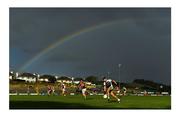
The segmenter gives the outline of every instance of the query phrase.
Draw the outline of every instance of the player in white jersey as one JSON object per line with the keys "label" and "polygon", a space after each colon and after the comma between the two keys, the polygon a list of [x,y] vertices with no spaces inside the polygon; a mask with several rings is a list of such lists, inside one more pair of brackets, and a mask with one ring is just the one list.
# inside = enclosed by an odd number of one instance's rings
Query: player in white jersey
{"label": "player in white jersey", "polygon": [[126,87],[123,87],[123,95],[125,96],[127,91]]}
{"label": "player in white jersey", "polygon": [[104,76],[103,79],[103,86],[104,98],[108,97],[107,96],[106,89],[106,80],[107,80]]}
{"label": "player in white jersey", "polygon": [[66,90],[66,86],[63,82],[61,86],[62,90],[62,95],[65,96],[66,96],[66,92],[65,94]]}
{"label": "player in white jersey", "polygon": [[118,87],[116,82],[114,80],[110,79],[104,79],[104,80],[106,84],[106,92],[108,100],[109,102],[110,98],[110,95],[115,98],[119,103],[120,101],[120,99],[114,94],[113,89],[114,89],[113,84],[117,86],[115,87]]}

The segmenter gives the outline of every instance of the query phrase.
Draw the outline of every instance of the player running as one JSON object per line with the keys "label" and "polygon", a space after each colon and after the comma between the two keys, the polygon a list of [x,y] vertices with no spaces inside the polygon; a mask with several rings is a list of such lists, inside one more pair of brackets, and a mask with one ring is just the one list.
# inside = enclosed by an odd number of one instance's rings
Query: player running
{"label": "player running", "polygon": [[52,94],[55,95],[55,87],[53,86],[51,87],[52,91]]}
{"label": "player running", "polygon": [[63,82],[61,87],[62,89],[62,95],[65,96],[66,96],[66,92],[65,94],[66,90],[66,86]]}
{"label": "player running", "polygon": [[51,95],[53,91],[51,86],[49,84],[47,87],[47,93],[49,97]]}
{"label": "player running", "polygon": [[126,87],[123,87],[123,95],[125,96],[127,91]]}
{"label": "player running", "polygon": [[106,84],[106,77],[103,77],[103,88],[104,96],[102,97],[106,98],[107,98],[107,97]]}
{"label": "player running", "polygon": [[86,98],[86,88],[85,84],[81,79],[78,86],[79,90],[80,88],[82,92],[82,94],[84,97],[85,100]]}
{"label": "player running", "polygon": [[104,78],[103,80],[105,81],[106,85],[106,92],[108,100],[109,102],[110,98],[110,95],[113,97],[120,103],[120,99],[114,94],[113,89],[114,89],[113,84],[117,86],[115,87],[118,87],[116,82],[114,80],[110,79],[108,79]]}

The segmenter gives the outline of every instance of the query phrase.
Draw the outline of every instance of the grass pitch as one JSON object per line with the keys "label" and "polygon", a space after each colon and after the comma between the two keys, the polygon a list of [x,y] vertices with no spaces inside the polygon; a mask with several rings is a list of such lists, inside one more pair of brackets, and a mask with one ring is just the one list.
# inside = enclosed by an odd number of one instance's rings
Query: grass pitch
{"label": "grass pitch", "polygon": [[68,95],[68,96],[22,96],[10,96],[10,109],[171,109],[171,97],[169,96],[125,96],[121,97],[121,103],[119,103],[112,99],[108,102],[107,99],[103,99],[103,96],[99,96],[95,95],[91,96],[87,96],[87,98],[85,101],[84,99],[81,95],[77,95],[73,96]]}

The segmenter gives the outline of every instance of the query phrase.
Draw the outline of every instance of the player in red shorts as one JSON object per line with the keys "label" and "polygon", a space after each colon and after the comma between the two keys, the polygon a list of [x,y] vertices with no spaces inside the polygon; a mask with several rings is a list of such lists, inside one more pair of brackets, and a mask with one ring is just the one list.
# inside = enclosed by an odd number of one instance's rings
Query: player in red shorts
{"label": "player in red shorts", "polygon": [[84,95],[84,99],[86,99],[87,95],[86,97],[86,88],[85,84],[81,79],[80,82],[78,86],[81,90],[82,92],[83,97]]}
{"label": "player in red shorts", "polygon": [[47,93],[49,97],[51,95],[53,91],[51,86],[49,84],[47,87]]}

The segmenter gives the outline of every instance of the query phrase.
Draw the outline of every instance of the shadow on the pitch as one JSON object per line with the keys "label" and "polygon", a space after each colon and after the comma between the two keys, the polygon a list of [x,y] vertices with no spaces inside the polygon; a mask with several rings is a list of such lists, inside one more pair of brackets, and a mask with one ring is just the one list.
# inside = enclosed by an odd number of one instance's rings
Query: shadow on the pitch
{"label": "shadow on the pitch", "polygon": [[[101,106],[96,107],[80,103],[71,103],[57,102],[41,101],[10,101],[10,103],[9,108],[12,109],[171,109],[171,106],[169,106],[162,108],[146,108],[130,107],[121,107],[117,108],[111,107],[99,107]],[[117,103],[117,101],[115,100],[111,100],[107,103]]]}
{"label": "shadow on the pitch", "polygon": [[93,100],[93,98],[88,98],[85,100]]}
{"label": "shadow on the pitch", "polygon": [[109,100],[108,103],[117,103],[117,100]]}
{"label": "shadow on the pitch", "polygon": [[10,101],[10,109],[87,109],[94,108],[88,105],[76,103],[72,103],[56,102],[40,101],[36,102],[38,101]]}

